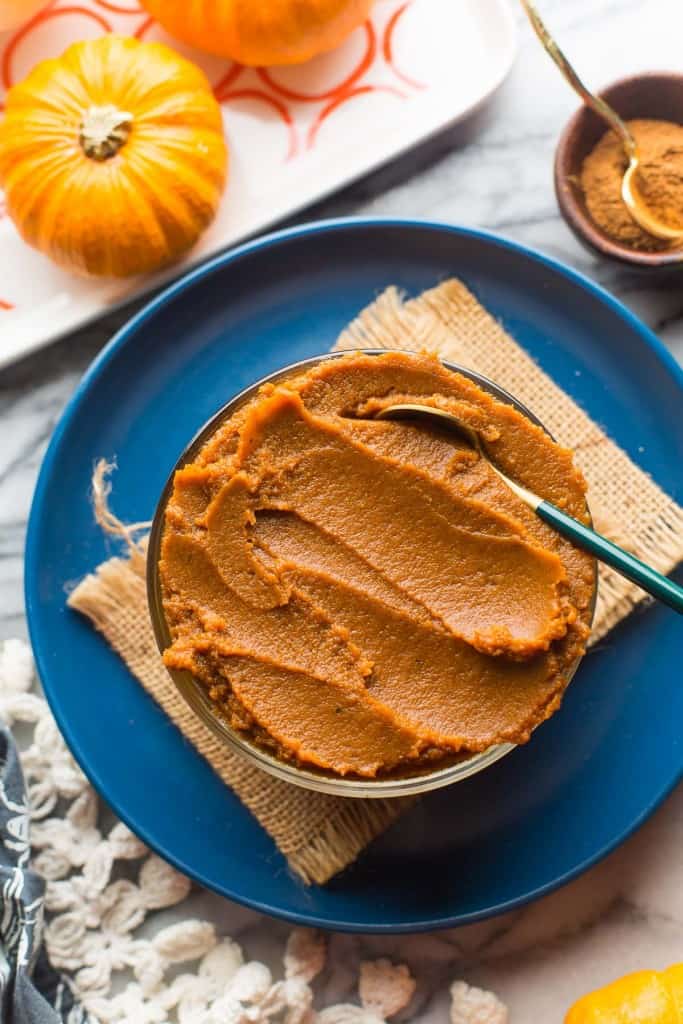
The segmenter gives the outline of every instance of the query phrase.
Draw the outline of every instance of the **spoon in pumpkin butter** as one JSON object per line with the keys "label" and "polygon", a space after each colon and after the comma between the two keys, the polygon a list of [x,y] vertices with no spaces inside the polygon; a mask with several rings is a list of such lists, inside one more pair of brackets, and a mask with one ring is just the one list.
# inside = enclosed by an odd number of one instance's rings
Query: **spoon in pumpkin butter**
{"label": "spoon in pumpkin butter", "polygon": [[397,403],[383,408],[375,414],[374,418],[384,420],[423,420],[448,429],[459,435],[485,460],[507,487],[542,519],[575,545],[587,551],[653,596],[677,611],[683,614],[683,588],[588,526],[568,514],[553,504],[541,498],[506,475],[496,464],[486,449],[486,443],[479,432],[454,414],[439,408],[411,403]]}

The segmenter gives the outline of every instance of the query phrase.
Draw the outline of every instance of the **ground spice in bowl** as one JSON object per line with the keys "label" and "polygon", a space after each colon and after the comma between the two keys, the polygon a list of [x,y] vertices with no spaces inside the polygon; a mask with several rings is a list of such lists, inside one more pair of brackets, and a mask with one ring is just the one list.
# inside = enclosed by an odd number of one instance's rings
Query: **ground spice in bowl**
{"label": "ground spice in bowl", "polygon": [[[659,251],[671,248],[672,242],[656,238],[643,230],[631,216],[621,196],[621,184],[628,162],[621,142],[612,131],[607,131],[584,160],[579,178],[588,211],[595,224],[614,240],[639,251]],[[634,119],[626,122],[637,142],[641,159],[641,169],[638,180],[638,186],[643,199],[654,216],[670,226],[683,229],[683,125],[654,119]]]}

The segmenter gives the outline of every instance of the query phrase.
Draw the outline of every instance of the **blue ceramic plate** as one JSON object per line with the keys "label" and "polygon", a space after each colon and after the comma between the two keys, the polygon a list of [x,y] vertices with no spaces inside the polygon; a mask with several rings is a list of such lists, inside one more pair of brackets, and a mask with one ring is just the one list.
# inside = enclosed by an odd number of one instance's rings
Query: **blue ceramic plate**
{"label": "blue ceramic plate", "polygon": [[42,680],[57,721],[76,757],[100,793],[137,834],[177,867],[211,889],[272,914],[331,928],[368,931],[408,931],[460,924],[510,909],[569,880],[612,849],[646,818],[680,778],[683,758],[682,620],[666,608],[652,607],[622,624],[586,658],[559,713],[525,746],[473,779],[425,797],[351,867],[324,888],[306,888],[293,878],[268,836],[188,744],[86,622],[65,608],[65,589],[109,554],[87,501],[91,468],[97,457],[116,455],[115,510],[127,520],[150,519],[167,474],[190,437],[232,394],[280,366],[329,348],[341,328],[385,286],[394,283],[414,294],[451,274],[459,275],[564,389],[573,395],[668,491],[683,499],[683,375],[657,339],[620,304],[582,277],[536,253],[484,233],[419,222],[335,221],[277,233],[217,258],[168,289],[121,330],[90,368],[56,429],[39,477],[28,532],[26,594],[31,634]]}

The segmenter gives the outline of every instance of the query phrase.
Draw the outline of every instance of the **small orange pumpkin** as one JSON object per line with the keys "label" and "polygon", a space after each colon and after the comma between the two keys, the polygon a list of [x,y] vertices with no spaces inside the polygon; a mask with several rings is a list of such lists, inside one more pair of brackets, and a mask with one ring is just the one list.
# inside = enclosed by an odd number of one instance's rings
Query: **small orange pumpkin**
{"label": "small orange pumpkin", "polygon": [[192,0],[142,0],[143,5],[170,34],[197,48],[252,66],[265,66],[277,64],[297,64],[336,47],[367,18],[373,0]]}
{"label": "small orange pumpkin", "polygon": [[4,187],[8,212],[23,238],[60,264],[89,274],[120,277],[153,271],[174,261],[193,245],[214,216],[225,183],[227,156],[220,108],[202,71],[166,46],[115,35],[109,35],[70,46],[60,58],[44,61],[6,95],[6,115],[0,126],[0,183]]}
{"label": "small orange pumpkin", "polygon": [[603,987],[584,996],[576,1002],[565,1017],[565,1024],[678,1024],[683,1018],[683,964],[675,964],[663,971],[643,970],[625,976]]}

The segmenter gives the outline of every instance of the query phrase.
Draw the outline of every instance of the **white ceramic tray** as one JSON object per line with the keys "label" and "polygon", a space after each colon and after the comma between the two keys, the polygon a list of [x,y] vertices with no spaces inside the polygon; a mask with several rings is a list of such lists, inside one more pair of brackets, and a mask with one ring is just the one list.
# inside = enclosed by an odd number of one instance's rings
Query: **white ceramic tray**
{"label": "white ceramic tray", "polygon": [[494,91],[509,71],[515,52],[515,31],[508,0],[377,0],[370,22],[354,33],[340,49],[297,68],[248,69],[191,51],[170,39],[139,7],[137,0],[56,0],[14,34],[0,34],[0,104],[9,85],[22,78],[38,60],[61,53],[70,42],[114,31],[167,41],[204,67],[222,104],[231,156],[230,181],[216,221],[188,257],[165,275],[109,282],[84,279],[57,268],[22,242],[6,214],[0,193],[0,366],[6,365],[194,264],[310,204],[465,116]]}

